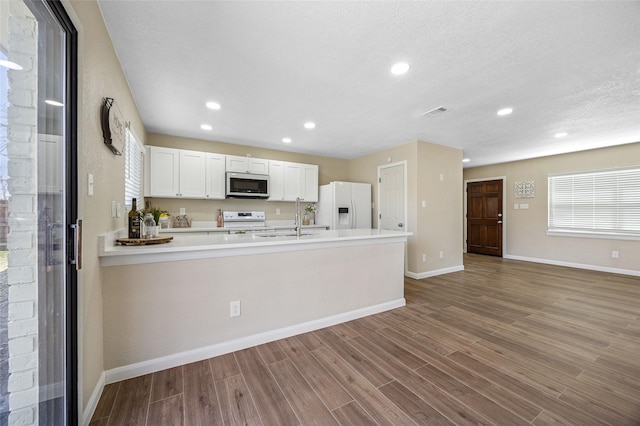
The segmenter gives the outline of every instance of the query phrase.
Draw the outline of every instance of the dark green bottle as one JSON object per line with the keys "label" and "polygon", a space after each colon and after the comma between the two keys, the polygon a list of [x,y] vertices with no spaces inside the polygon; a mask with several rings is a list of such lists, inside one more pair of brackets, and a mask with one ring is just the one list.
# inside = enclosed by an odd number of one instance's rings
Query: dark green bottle
{"label": "dark green bottle", "polygon": [[128,238],[141,238],[141,221],[140,216],[137,210],[137,199],[133,197],[132,202],[132,208],[128,215]]}

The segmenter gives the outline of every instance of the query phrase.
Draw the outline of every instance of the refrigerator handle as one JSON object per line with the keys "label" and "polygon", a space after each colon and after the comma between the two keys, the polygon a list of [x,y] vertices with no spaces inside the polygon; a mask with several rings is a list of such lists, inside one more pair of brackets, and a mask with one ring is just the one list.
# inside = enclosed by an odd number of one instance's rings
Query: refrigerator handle
{"label": "refrigerator handle", "polygon": [[350,201],[351,212],[350,225],[350,229],[354,229],[355,228],[356,218],[355,204],[352,198]]}

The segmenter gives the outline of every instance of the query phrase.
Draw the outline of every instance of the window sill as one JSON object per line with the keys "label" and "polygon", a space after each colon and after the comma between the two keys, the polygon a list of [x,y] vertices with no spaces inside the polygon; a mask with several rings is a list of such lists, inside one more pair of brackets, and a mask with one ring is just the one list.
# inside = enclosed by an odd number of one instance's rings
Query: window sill
{"label": "window sill", "polygon": [[572,237],[583,238],[601,239],[626,240],[631,240],[640,241],[640,235],[623,234],[609,233],[598,233],[585,231],[551,230],[547,230],[545,235],[552,236]]}

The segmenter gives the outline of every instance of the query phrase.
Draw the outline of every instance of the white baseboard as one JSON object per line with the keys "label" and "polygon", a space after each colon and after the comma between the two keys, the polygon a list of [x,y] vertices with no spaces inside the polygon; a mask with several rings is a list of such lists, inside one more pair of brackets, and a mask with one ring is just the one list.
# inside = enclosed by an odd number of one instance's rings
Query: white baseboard
{"label": "white baseboard", "polygon": [[103,392],[105,384],[105,373],[103,372],[100,376],[96,385],[88,401],[85,409],[83,413],[83,416],[81,424],[84,426],[88,426],[95,411],[97,407],[100,398]]}
{"label": "white baseboard", "polygon": [[411,278],[416,279],[422,279],[435,276],[446,274],[454,272],[463,271],[464,269],[464,265],[459,265],[452,267],[446,268],[430,271],[419,273],[415,273],[410,271],[406,271],[405,275]]}
{"label": "white baseboard", "polygon": [[547,259],[533,258],[529,257],[510,255],[506,254],[502,257],[506,259],[516,260],[560,266],[604,272],[626,275],[636,276],[640,276],[640,271],[636,270],[621,269],[602,266],[584,264],[569,262]]}
{"label": "white baseboard", "polygon": [[401,307],[406,305],[405,298],[395,300],[343,313],[324,318],[261,333],[213,345],[120,367],[105,371],[105,378],[104,383],[108,384],[186,364],[199,361],[255,346],[327,327],[374,314]]}

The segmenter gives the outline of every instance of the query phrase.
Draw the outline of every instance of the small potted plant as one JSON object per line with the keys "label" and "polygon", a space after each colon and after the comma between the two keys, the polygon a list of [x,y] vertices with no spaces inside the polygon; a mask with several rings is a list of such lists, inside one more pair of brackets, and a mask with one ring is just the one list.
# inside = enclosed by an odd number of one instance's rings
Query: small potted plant
{"label": "small potted plant", "polygon": [[309,203],[305,208],[305,213],[303,217],[303,225],[309,225],[310,223],[309,215],[314,214],[316,210],[316,204],[314,203]]}

